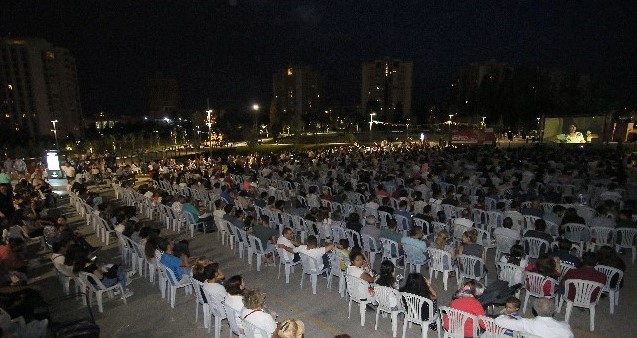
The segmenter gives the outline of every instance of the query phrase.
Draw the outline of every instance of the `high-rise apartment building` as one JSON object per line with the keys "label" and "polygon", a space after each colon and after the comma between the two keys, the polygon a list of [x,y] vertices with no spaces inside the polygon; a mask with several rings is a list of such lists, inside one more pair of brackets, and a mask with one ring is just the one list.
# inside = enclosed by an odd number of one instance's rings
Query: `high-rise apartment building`
{"label": "high-rise apartment building", "polygon": [[289,67],[278,71],[273,74],[273,87],[274,99],[283,116],[295,116],[307,121],[316,119],[324,114],[323,96],[323,79],[321,75],[306,66],[289,66]]}
{"label": "high-rise apartment building", "polygon": [[412,80],[413,62],[409,61],[403,61],[396,59],[384,58],[386,59],[363,63],[362,70],[361,106],[366,113],[376,113],[375,120],[393,122],[405,122],[405,119],[411,116],[412,89]]}
{"label": "high-rise apartment building", "polygon": [[75,60],[67,49],[55,46],[42,39],[0,38],[0,122],[0,129],[4,137],[12,137],[12,135],[26,136],[32,139],[45,135],[53,136],[53,121],[57,121],[56,126],[58,137],[62,138],[70,134],[80,136],[83,132],[82,116]]}

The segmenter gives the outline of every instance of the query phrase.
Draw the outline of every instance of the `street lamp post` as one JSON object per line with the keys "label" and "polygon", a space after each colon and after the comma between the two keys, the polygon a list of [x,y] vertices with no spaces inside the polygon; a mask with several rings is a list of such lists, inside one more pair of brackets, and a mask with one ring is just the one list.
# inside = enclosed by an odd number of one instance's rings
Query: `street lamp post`
{"label": "street lamp post", "polygon": [[452,117],[454,116],[453,114],[449,114],[449,119],[448,121],[449,127],[448,131],[449,135],[448,134],[449,144],[447,145],[451,145],[452,143],[452,132],[451,128],[452,122]]}
{"label": "street lamp post", "polygon": [[376,113],[370,113],[369,131],[369,138],[371,143],[372,141],[372,126],[374,122],[373,117],[374,115],[375,117]]}
{"label": "street lamp post", "polygon": [[52,131],[54,132],[55,142],[56,150],[60,151],[59,150],[58,140],[57,133],[56,123],[58,123],[58,120],[52,120],[51,123],[53,124],[53,128]]}

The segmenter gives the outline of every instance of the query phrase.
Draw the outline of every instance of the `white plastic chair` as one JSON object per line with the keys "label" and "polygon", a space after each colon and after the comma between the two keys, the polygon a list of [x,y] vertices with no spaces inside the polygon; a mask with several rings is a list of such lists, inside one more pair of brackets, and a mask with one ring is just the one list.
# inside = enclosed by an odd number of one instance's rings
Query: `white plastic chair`
{"label": "white plastic chair", "polygon": [[203,283],[191,277],[191,281],[195,296],[195,307],[196,313],[195,322],[199,321],[198,320],[199,307],[202,306],[202,312],[203,318],[204,328],[209,328],[210,324],[210,317],[211,317],[209,304],[204,300],[203,296]]}
{"label": "white plastic chair", "polygon": [[353,301],[359,304],[360,320],[361,326],[364,326],[365,322],[366,305],[371,302],[369,293],[368,289],[369,283],[357,277],[347,275],[347,292],[349,297],[348,308],[348,318],[351,318],[351,306]]}
{"label": "white plastic chair", "polygon": [[252,250],[251,254],[256,255],[256,267],[257,271],[260,271],[262,261],[262,257],[264,257],[274,251],[274,249],[269,250],[265,249],[263,244],[260,239],[253,235],[248,235],[248,239]]}
{"label": "white plastic chair", "polygon": [[184,275],[181,280],[178,281],[174,273],[171,269],[159,262],[160,271],[164,276],[167,288],[168,294],[168,299],[171,305],[171,309],[175,307],[175,302],[177,290],[180,288],[184,288],[186,294],[191,294],[192,289],[191,288],[192,285],[188,276]]}
{"label": "white plastic chair", "polygon": [[229,333],[229,338],[231,338],[235,335],[239,337],[241,337],[241,331],[239,327],[238,320],[237,312],[232,308],[224,302],[223,304],[223,308],[225,311],[225,315],[228,322],[230,328]]}
{"label": "white plastic chair", "polygon": [[350,264],[349,258],[344,256],[340,254],[334,250],[330,255],[330,269],[328,274],[327,287],[331,289],[332,282],[332,278],[335,277],[339,278],[338,291],[340,296],[343,297],[345,296],[345,273],[341,269],[341,263],[344,263],[344,266],[349,266]]}
{"label": "white plastic chair", "polygon": [[[448,290],[448,284],[449,272],[454,271],[453,265],[453,261],[450,253],[444,250],[437,249],[433,248],[428,248],[428,253],[430,257],[429,266],[429,271],[430,279],[435,275],[436,279],[439,271],[442,275],[443,279],[444,291]],[[445,269],[445,265],[447,266]]]}
{"label": "white plastic chair", "polygon": [[[441,333],[443,338],[454,338],[465,337],[465,326],[468,320],[472,320],[472,337],[478,337],[478,329],[477,329],[479,320],[477,316],[471,314],[460,310],[444,306],[439,306],[440,316],[438,320],[439,336]],[[446,315],[448,326],[446,330],[444,327],[443,322]]]}
{"label": "white plastic chair", "polygon": [[246,338],[267,338],[271,337],[273,332],[268,332],[265,330],[257,326],[248,320],[246,319],[247,320],[242,320],[243,332]]}
{"label": "white plastic chair", "polygon": [[457,259],[457,264],[456,268],[457,274],[457,283],[458,287],[460,287],[465,278],[471,279],[480,280],[484,277],[484,285],[487,286],[487,275],[485,269],[486,265],[483,259],[478,257],[467,255],[459,255],[455,258]]}
{"label": "white plastic chair", "polygon": [[196,221],[194,215],[188,212],[183,212],[183,215],[185,220],[185,224],[188,228],[190,230],[191,238],[193,238],[195,229],[199,227],[200,226],[205,229],[205,222],[201,221],[200,222],[198,218]]}
{"label": "white plastic chair", "polygon": [[564,226],[565,228],[564,238],[574,243],[580,243],[581,246],[590,238],[589,229],[586,225],[582,224],[573,223],[569,223]]}
{"label": "white plastic chair", "polygon": [[300,252],[302,267],[303,272],[301,276],[300,287],[303,288],[303,284],[304,278],[306,274],[310,276],[311,285],[313,294],[316,294],[318,275],[325,273],[327,273],[327,267],[322,267],[322,269],[318,268],[323,264],[313,257]]}
{"label": "white plastic chair", "polygon": [[396,337],[397,335],[398,317],[399,313],[405,312],[402,309],[400,293],[398,290],[388,287],[376,285],[374,286],[375,293],[375,298],[378,303],[378,306],[376,310],[376,319],[375,330],[378,330],[379,314],[382,312],[390,315],[392,328],[392,337]]}
{"label": "white plastic chair", "polygon": [[284,267],[284,271],[286,279],[286,284],[290,283],[289,282],[290,274],[294,269],[294,266],[300,264],[300,261],[294,262],[293,261],[293,257],[289,257],[291,258],[289,260],[284,257],[286,257],[288,253],[284,249],[278,248],[276,248],[279,258],[279,264],[277,280],[278,279],[280,278],[281,270],[281,265],[285,266]]}
{"label": "white plastic chair", "polygon": [[587,245],[587,249],[594,252],[597,247],[608,245],[612,247],[616,243],[615,236],[615,229],[608,227],[599,227],[590,227],[590,239]]}
{"label": "white plastic chair", "polygon": [[[608,292],[609,296],[610,314],[614,314],[614,309],[615,305],[618,305],[620,288],[620,285],[623,278],[623,271],[609,266],[603,265],[597,265],[594,269],[603,273],[607,276],[606,283],[604,287],[603,292]],[[616,282],[614,287],[611,286],[611,283],[614,278],[616,278]]]}
{"label": "white plastic chair", "polygon": [[505,328],[499,326],[495,323],[495,319],[490,317],[484,316],[478,316],[480,323],[484,324],[485,328],[484,332],[480,336],[480,338],[509,338],[516,337],[515,334],[511,335],[510,333],[511,331]]}
{"label": "white plastic chair", "polygon": [[[511,286],[522,283],[524,271],[521,267],[515,264],[506,263],[500,262],[496,262],[496,270],[498,274],[498,279],[507,282],[509,286]],[[519,296],[519,289],[517,293]]]}
{"label": "white plastic chair", "polygon": [[103,294],[106,293],[113,299],[115,295],[115,291],[119,292],[119,294],[125,305],[126,303],[126,299],[124,289],[120,283],[117,283],[110,287],[106,287],[99,279],[97,276],[91,273],[79,272],[78,277],[89,294],[89,306],[92,300],[92,295],[95,294],[98,306],[98,309],[101,314],[103,311]]}
{"label": "white plastic chair", "polygon": [[528,251],[528,257],[537,259],[543,253],[547,253],[550,249],[550,244],[548,241],[535,237],[523,237],[524,248]]}
{"label": "white plastic chair", "polygon": [[214,296],[209,293],[204,289],[202,289],[203,293],[205,296],[208,303],[210,312],[209,311],[210,316],[208,320],[210,324],[208,327],[208,332],[212,331],[211,330],[212,323],[210,319],[214,318],[215,338],[219,338],[221,329],[221,324],[222,320],[226,319],[226,312],[223,306],[222,302],[218,301]]}
{"label": "white plastic chair", "polygon": [[[557,301],[555,289],[555,285],[558,284],[556,280],[550,277],[547,277],[537,273],[531,272],[525,272],[525,281],[523,286],[526,291],[525,294],[525,298],[523,308],[523,313],[525,313],[530,295],[537,298],[554,298],[557,306]],[[547,281],[550,285],[551,294],[549,296],[545,296],[544,291],[544,285]]]}
{"label": "white plastic chair", "polygon": [[382,254],[382,251],[380,247],[375,238],[372,237],[368,235],[362,234],[362,236],[361,234],[363,246],[363,250],[368,253],[368,257],[370,265],[374,267],[375,257],[378,254]]}
{"label": "white plastic chair", "polygon": [[618,242],[616,245],[617,250],[624,249],[632,249],[632,263],[634,264],[636,259],[637,251],[636,243],[637,235],[637,229],[633,228],[616,228],[617,239],[619,238]]}
{"label": "white plastic chair", "polygon": [[398,243],[392,240],[385,238],[380,238],[380,242],[382,243],[382,255],[381,260],[388,260],[392,261],[397,268],[398,266],[398,260],[402,257],[399,252],[399,247]]}
{"label": "white plastic chair", "polygon": [[558,283],[561,283],[561,281],[568,271],[569,271],[576,268],[575,266],[570,264],[564,263],[560,263],[560,278],[558,279]]}
{"label": "white plastic chair", "polygon": [[[568,279],[565,283],[565,294],[561,299],[559,308],[561,308],[565,298],[567,303],[565,318],[565,322],[569,321],[573,306],[588,308],[590,312],[590,331],[594,331],[595,309],[598,302],[601,296],[604,284],[588,280],[574,279]],[[573,300],[568,299],[569,287],[575,287],[575,295]],[[597,295],[593,298],[594,291],[597,290]]]}
{"label": "white plastic chair", "polygon": [[[408,293],[402,292],[401,295],[405,303],[405,315],[403,323],[403,331],[402,338],[406,336],[407,325],[413,323],[421,326],[422,337],[426,338],[429,329],[429,325],[439,321],[439,313],[434,311],[434,303],[428,298]],[[428,303],[428,313],[426,321],[422,320],[422,306],[424,303]]]}
{"label": "white plastic chair", "polygon": [[424,253],[420,253],[421,249],[415,246],[408,244],[403,244],[403,248],[405,255],[404,263],[405,267],[405,272],[409,271],[410,272],[416,272],[420,273],[422,266],[427,263],[426,257],[421,260],[416,260],[416,256]]}

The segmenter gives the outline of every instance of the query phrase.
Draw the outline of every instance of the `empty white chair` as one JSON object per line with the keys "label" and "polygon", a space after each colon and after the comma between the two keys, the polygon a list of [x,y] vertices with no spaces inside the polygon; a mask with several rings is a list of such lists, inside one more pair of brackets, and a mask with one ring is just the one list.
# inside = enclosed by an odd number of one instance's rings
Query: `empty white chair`
{"label": "empty white chair", "polygon": [[403,312],[401,302],[400,292],[398,290],[388,287],[377,285],[374,286],[375,293],[374,293],[378,306],[376,312],[376,319],[375,330],[378,330],[379,315],[381,312],[389,314],[391,318],[392,332],[393,337],[397,337],[398,314]]}
{"label": "empty white chair", "polygon": [[[537,273],[531,272],[525,272],[525,278],[524,287],[526,291],[525,294],[525,298],[523,308],[523,313],[525,313],[530,295],[537,298],[555,298],[557,303],[555,286],[558,282],[556,280],[550,277],[547,277]],[[544,287],[548,282],[550,289],[550,295],[545,295],[544,291]]]}
{"label": "empty white chair", "polygon": [[103,311],[103,294],[106,293],[113,299],[117,291],[125,305],[126,303],[126,296],[125,291],[121,284],[119,283],[114,284],[113,286],[107,287],[103,284],[97,276],[91,273],[79,272],[78,276],[84,287],[89,295],[89,306],[92,299],[92,296],[94,293],[98,304],[98,309],[101,314]]}
{"label": "empty white chair", "polygon": [[595,266],[595,270],[599,271],[603,273],[607,276],[606,283],[604,287],[603,292],[607,292],[609,295],[610,310],[610,314],[614,314],[614,306],[618,305],[619,297],[620,285],[622,281],[623,277],[623,271],[609,266],[601,265]]}
{"label": "empty white chair", "polygon": [[[567,304],[565,316],[565,322],[569,321],[573,306],[588,308],[590,312],[590,331],[594,331],[595,308],[600,298],[604,285],[600,283],[588,280],[574,279],[568,279],[565,283],[565,295],[561,298],[560,309],[566,297]],[[574,300],[569,300],[568,296],[570,288],[575,288]]]}
{"label": "empty white chair", "polygon": [[256,259],[257,271],[260,271],[261,264],[262,258],[274,251],[274,247],[269,250],[265,248],[261,240],[255,236],[251,235],[248,235],[248,239],[250,244],[251,254],[255,255]]}
{"label": "empty white chair", "polygon": [[[426,337],[429,329],[429,324],[439,322],[439,313],[434,311],[434,306],[433,301],[425,297],[403,292],[401,295],[403,297],[405,304],[405,316],[403,324],[403,332],[402,337],[404,338],[406,334],[407,325],[413,323],[421,326],[422,336],[424,338]],[[422,320],[422,307],[424,303],[428,304],[427,308],[428,308],[427,320]]]}
{"label": "empty white chair", "polygon": [[457,283],[458,287],[460,287],[465,278],[480,280],[483,278],[485,279],[483,283],[486,287],[487,283],[487,279],[486,266],[484,260],[478,257],[466,255],[459,255],[455,258],[457,259],[457,264],[456,268],[457,274]]}
{"label": "empty white chair", "polygon": [[430,256],[429,267],[429,274],[431,279],[435,272],[436,279],[439,271],[442,275],[443,279],[443,283],[445,291],[448,289],[448,284],[449,272],[454,271],[452,264],[453,262],[450,253],[446,251],[438,249],[432,248],[428,248],[429,258]]}
{"label": "empty white chair", "polygon": [[306,274],[310,276],[311,285],[313,294],[316,294],[318,275],[325,273],[327,273],[327,268],[323,266],[322,267],[323,263],[312,257],[303,253],[300,253],[301,260],[303,273],[302,273],[300,285],[302,290],[304,278]]}
{"label": "empty white chair", "polygon": [[364,326],[365,322],[366,305],[371,302],[369,293],[368,289],[369,285],[368,282],[356,277],[347,274],[347,292],[349,297],[348,308],[348,318],[351,318],[351,306],[353,301],[359,304],[360,320],[361,326]]}

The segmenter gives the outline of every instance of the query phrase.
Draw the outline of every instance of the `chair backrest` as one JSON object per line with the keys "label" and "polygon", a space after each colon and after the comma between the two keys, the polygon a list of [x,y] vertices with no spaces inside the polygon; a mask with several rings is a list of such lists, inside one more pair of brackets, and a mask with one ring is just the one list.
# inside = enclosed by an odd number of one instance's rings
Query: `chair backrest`
{"label": "chair backrest", "polygon": [[265,254],[264,246],[261,240],[262,239],[260,239],[253,235],[248,235],[248,240],[250,244],[250,247],[258,254]]}
{"label": "chair backrest", "polygon": [[512,286],[518,283],[522,280],[523,269],[519,266],[515,264],[506,263],[500,262],[496,262],[496,269],[498,272],[498,279],[505,281],[511,286]]}
{"label": "chair backrest", "polygon": [[203,295],[204,295],[209,305],[209,307],[211,311],[214,316],[221,319],[225,319],[226,317],[226,311],[224,311],[223,304],[223,299],[219,299],[209,292],[204,288],[201,289]]}
{"label": "chair backrest", "polygon": [[207,302],[205,300],[204,302],[203,293],[203,283],[191,277],[190,278],[193,287],[196,298],[196,302],[199,304],[203,304]]}
{"label": "chair backrest", "polygon": [[[374,285],[374,296],[381,310],[387,312],[398,311],[393,307],[398,304],[400,307],[400,292],[394,288],[383,286],[378,285]],[[394,310],[391,309],[394,308]]]}
{"label": "chair backrest", "polygon": [[544,297],[544,284],[548,281],[550,284],[551,296],[554,296],[555,292],[555,288],[554,287],[557,282],[556,280],[550,277],[547,277],[538,273],[532,272],[525,272],[525,283],[524,288],[532,295],[536,297]]}
{"label": "chair backrest", "polygon": [[628,248],[635,247],[636,244],[635,241],[637,237],[637,228],[616,228],[616,230],[618,241],[617,245],[623,248]]}
{"label": "chair backrest", "polygon": [[478,316],[481,324],[484,324],[485,328],[484,333],[479,338],[508,338],[515,337],[510,334],[511,331],[505,328],[496,325],[494,318],[485,316]]}
{"label": "chair backrest", "polygon": [[240,330],[239,326],[237,322],[237,314],[235,310],[224,302],[223,304],[223,308],[225,311],[225,315],[228,321],[231,330],[235,335],[240,336]]}
{"label": "chair backrest", "polygon": [[575,266],[570,264],[564,263],[560,263],[560,280],[565,276],[567,272],[571,270],[576,268]]}
{"label": "chair backrest", "polygon": [[402,215],[394,214],[394,218],[396,219],[397,225],[397,229],[400,231],[408,231],[411,227],[411,218],[406,217]]}
{"label": "chair backrest", "polygon": [[368,287],[369,287],[369,283],[357,277],[350,275],[346,276],[347,285],[347,289],[348,295],[356,301],[365,300],[369,298]]}
{"label": "chair backrest", "polygon": [[586,239],[584,238],[588,236],[589,229],[586,225],[574,223],[567,223],[565,226],[565,230],[564,237],[572,242],[579,242]]}
{"label": "chair backrest", "polygon": [[382,254],[383,258],[398,258],[399,256],[399,247],[398,243],[392,240],[385,238],[380,238],[380,241],[382,244],[383,253]]}
{"label": "chair backrest", "polygon": [[430,259],[430,269],[437,271],[451,271],[452,269],[451,263],[452,261],[450,253],[444,250],[432,248],[431,247],[427,249]]}
{"label": "chair backrest", "polygon": [[458,267],[460,275],[472,279],[478,279],[485,276],[485,262],[481,258],[473,256],[467,255],[458,255],[456,258],[458,262]]}
{"label": "chair backrest", "polygon": [[596,227],[590,227],[590,232],[591,238],[595,238],[595,244],[600,246],[605,245],[609,245],[613,246],[615,243],[615,229],[608,227],[600,227],[594,226]]}
{"label": "chair backrest", "polygon": [[418,218],[413,218],[412,221],[413,219],[414,226],[422,228],[424,234],[426,235],[430,235],[430,229],[429,224],[426,220]]}
{"label": "chair backrest", "polygon": [[353,247],[357,245],[360,246],[362,245],[362,241],[361,238],[360,233],[350,229],[344,229],[346,234],[349,241],[350,246]]}
{"label": "chair backrest", "polygon": [[472,330],[473,332],[472,337],[478,336],[477,331],[478,317],[466,312],[456,309],[444,306],[440,306],[439,308],[442,316],[446,316],[448,323],[448,327],[446,331],[454,337],[465,337],[465,327],[468,323],[469,320],[471,320]]}
{"label": "chair backrest", "polygon": [[[575,288],[575,296],[572,303],[576,306],[584,306],[588,307],[596,304],[599,300],[601,295],[601,291],[603,290],[605,285],[601,283],[588,280],[576,279],[567,279],[565,282],[565,290],[569,290],[571,286]],[[593,296],[597,289],[598,290],[594,299]]]}
{"label": "chair backrest", "polygon": [[[410,244],[403,243],[403,247],[407,263],[414,264],[424,264],[424,259],[425,257],[420,248]],[[421,259],[416,259],[419,258]]]}
{"label": "chair backrest", "polygon": [[91,291],[94,292],[100,290],[106,290],[107,288],[95,274],[91,273],[84,272],[80,272],[79,271],[78,276],[82,284]]}
{"label": "chair backrest", "polygon": [[[604,265],[595,265],[595,270],[603,273],[607,276],[606,283],[604,287],[604,291],[608,292],[612,289],[619,289],[619,287],[623,278],[623,271],[619,269],[612,267]],[[614,284],[614,288],[613,288],[611,284]],[[617,277],[615,280],[615,275]]]}
{"label": "chair backrest", "polygon": [[549,251],[550,247],[550,243],[546,240],[534,237],[523,237],[523,241],[525,249],[528,250],[528,256],[531,258],[538,258],[541,253],[545,253]]}
{"label": "chair backrest", "polygon": [[428,303],[428,315],[424,316],[430,320],[434,319],[434,308],[432,300],[428,299],[428,298],[412,294],[411,293],[401,292],[401,295],[404,301],[405,311],[405,320],[411,322],[422,323],[422,306],[424,303]]}
{"label": "chair backrest", "polygon": [[447,223],[432,221],[431,223],[433,227],[433,231],[435,236],[439,231],[444,230],[450,231],[449,230]]}
{"label": "chair backrest", "polygon": [[368,252],[374,253],[379,252],[378,244],[375,238],[374,238],[368,235],[362,234],[361,234],[363,246],[363,249]]}
{"label": "chair backrest", "polygon": [[305,274],[316,274],[320,273],[319,266],[320,268],[321,264],[316,258],[310,256],[303,253],[300,253],[302,267]]}
{"label": "chair backrest", "polygon": [[242,325],[244,330],[244,334],[246,338],[267,338],[271,337],[273,332],[268,332],[265,330],[257,326],[253,323],[248,320],[250,319],[245,319],[243,320],[242,321]]}

